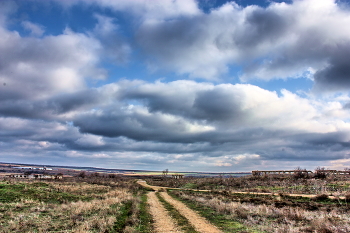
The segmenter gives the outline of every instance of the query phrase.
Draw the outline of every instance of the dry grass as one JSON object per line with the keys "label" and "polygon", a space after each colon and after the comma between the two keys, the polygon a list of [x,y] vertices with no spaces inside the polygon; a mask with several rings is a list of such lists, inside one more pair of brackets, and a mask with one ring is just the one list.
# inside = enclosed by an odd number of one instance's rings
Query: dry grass
{"label": "dry grass", "polygon": [[81,195],[88,195],[92,193],[105,193],[111,190],[111,186],[93,184],[85,183],[75,183],[77,182],[68,183],[64,182],[66,183],[53,183],[51,184],[57,191],[62,192],[66,192]]}
{"label": "dry grass", "polygon": [[46,203],[39,200],[23,199],[20,201],[12,203],[0,203],[0,220],[1,232],[48,232],[52,231],[59,232],[108,232],[113,226],[116,220],[121,203],[134,199],[128,189],[122,188],[112,188],[109,186],[98,185],[83,183],[78,184],[66,183],[56,183],[49,186],[60,192],[71,193],[88,196],[94,198],[89,201],[66,202],[62,204]]}
{"label": "dry grass", "polygon": [[310,177],[306,179],[297,179],[293,176],[289,175],[271,175],[267,176],[256,177],[252,176],[236,177],[227,177],[203,178],[187,177],[183,179],[172,179],[170,178],[162,180],[158,180],[156,181],[148,178],[147,183],[151,185],[161,186],[165,187],[184,188],[204,190],[233,191],[258,192],[287,193],[292,193],[299,194],[297,193],[312,194],[324,194],[331,195],[335,193],[343,195],[350,192],[350,176],[341,175],[339,176],[331,176],[324,179],[317,179]]}
{"label": "dry grass", "polygon": [[350,218],[349,214],[334,210],[330,212],[324,211],[308,211],[300,208],[288,207],[278,208],[268,205],[256,205],[248,203],[244,203],[224,201],[214,196],[210,198],[206,197],[196,196],[182,192],[174,191],[180,198],[193,201],[202,205],[215,209],[218,213],[226,215],[228,219],[238,220],[246,226],[254,228],[260,231],[273,232],[296,232],[317,232],[321,233],[332,232],[350,232]]}

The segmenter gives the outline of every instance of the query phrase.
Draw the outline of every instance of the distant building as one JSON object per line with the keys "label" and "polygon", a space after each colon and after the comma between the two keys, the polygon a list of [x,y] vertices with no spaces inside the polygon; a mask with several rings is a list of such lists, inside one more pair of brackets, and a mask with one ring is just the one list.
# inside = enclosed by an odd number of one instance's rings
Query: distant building
{"label": "distant building", "polygon": [[34,170],[54,170],[52,168],[40,167],[13,167],[17,169]]}
{"label": "distant building", "polygon": [[10,174],[12,175],[7,175],[7,177],[14,178],[31,179],[61,179],[64,177],[61,175],[52,175],[36,174],[28,174],[30,175],[22,174]]}
{"label": "distant building", "polygon": [[172,177],[174,179],[180,179],[184,178],[184,175],[182,174],[173,174]]}

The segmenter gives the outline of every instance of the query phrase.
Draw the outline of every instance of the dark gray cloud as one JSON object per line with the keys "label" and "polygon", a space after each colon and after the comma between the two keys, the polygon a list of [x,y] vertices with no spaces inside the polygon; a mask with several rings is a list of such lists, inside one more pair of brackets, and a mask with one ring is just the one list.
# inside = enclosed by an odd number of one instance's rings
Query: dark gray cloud
{"label": "dark gray cloud", "polygon": [[218,88],[218,89],[206,91],[199,92],[197,95],[193,105],[194,114],[193,115],[198,118],[210,121],[226,121],[230,119],[241,123],[244,117],[244,113],[241,108],[239,96],[231,92],[231,90],[223,88]]}
{"label": "dark gray cloud", "polygon": [[282,14],[282,12],[277,11],[273,8],[261,8],[256,6],[250,11],[247,12],[246,18],[243,18],[245,26],[245,29],[241,28],[231,35],[235,46],[239,47],[241,49],[247,49],[249,50],[264,43],[273,43],[277,41],[287,33],[289,29],[290,24],[294,24],[293,19],[291,19]]}
{"label": "dark gray cloud", "polygon": [[75,93],[68,93],[54,96],[46,99],[36,100],[27,100],[23,99],[17,100],[8,100],[0,101],[0,116],[10,117],[29,118],[33,119],[62,120],[69,119],[64,114],[89,108],[96,105],[101,103],[104,99],[102,94],[95,89],[86,90],[78,91]]}
{"label": "dark gray cloud", "polygon": [[350,109],[350,102],[348,102],[343,105],[343,109],[348,109],[346,110]]}
{"label": "dark gray cloud", "polygon": [[123,99],[135,99],[140,101],[152,112],[158,112],[167,113],[200,121],[202,120],[211,122],[215,121],[219,122],[234,121],[238,122],[244,118],[244,114],[241,110],[241,104],[242,98],[246,98],[245,94],[233,86],[227,85],[220,85],[214,88],[213,86],[208,84],[198,85],[194,82],[180,81],[171,83],[170,85],[159,84],[142,86],[138,88],[129,90],[125,92],[121,89],[121,95]]}
{"label": "dark gray cloud", "polygon": [[186,133],[186,120],[163,116],[160,114],[152,114],[150,115],[146,112],[137,112],[128,113],[116,111],[99,112],[83,115],[74,120],[74,125],[78,127],[82,133],[88,133],[110,137],[115,137],[124,136],[135,140],[160,141],[168,142],[189,141],[194,141],[193,137],[194,135],[190,133]]}
{"label": "dark gray cloud", "polygon": [[318,91],[326,91],[328,90],[333,91],[342,90],[347,91],[350,87],[350,64],[349,60],[350,52],[350,42],[342,43],[336,44],[333,52],[334,54],[330,59],[326,67],[317,71],[314,76],[315,80],[315,89]]}

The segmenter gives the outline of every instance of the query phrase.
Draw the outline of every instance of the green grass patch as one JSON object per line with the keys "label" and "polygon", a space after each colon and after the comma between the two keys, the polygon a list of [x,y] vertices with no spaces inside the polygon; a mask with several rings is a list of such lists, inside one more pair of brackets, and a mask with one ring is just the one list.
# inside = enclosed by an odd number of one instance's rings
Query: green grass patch
{"label": "green grass patch", "polygon": [[53,188],[51,188],[49,184],[41,182],[31,183],[22,183],[10,184],[3,182],[5,183],[0,183],[0,203],[11,203],[20,201],[21,199],[25,199],[36,200],[48,203],[60,203],[76,201],[80,200],[87,201],[93,198],[85,197],[81,196],[63,192],[59,192]]}
{"label": "green grass patch", "polygon": [[197,189],[198,185],[193,183],[187,183],[183,186],[181,187],[184,189]]}
{"label": "green grass patch", "polygon": [[141,197],[141,201],[139,205],[139,217],[140,223],[136,228],[137,231],[141,233],[148,233],[152,232],[152,226],[153,220],[151,215],[149,211],[149,208],[147,202],[147,192],[142,192]]}
{"label": "green grass patch", "polygon": [[170,195],[177,200],[181,201],[187,205],[190,208],[196,211],[202,216],[207,219],[213,224],[220,228],[223,231],[229,233],[235,233],[254,232],[259,232],[249,229],[239,222],[231,219],[227,216],[219,213],[213,209],[209,207],[202,205],[197,202],[189,200],[183,199],[170,192],[169,191],[169,195]]}
{"label": "green grass patch", "polygon": [[198,233],[185,217],[180,214],[172,205],[165,201],[163,197],[157,192],[156,194],[158,198],[163,205],[169,212],[171,216],[174,220],[176,220],[178,226],[186,233]]}
{"label": "green grass patch", "polygon": [[132,213],[132,201],[127,201],[121,205],[119,212],[120,213],[117,217],[112,230],[111,232],[122,233],[124,232],[124,229],[126,225],[127,220]]}

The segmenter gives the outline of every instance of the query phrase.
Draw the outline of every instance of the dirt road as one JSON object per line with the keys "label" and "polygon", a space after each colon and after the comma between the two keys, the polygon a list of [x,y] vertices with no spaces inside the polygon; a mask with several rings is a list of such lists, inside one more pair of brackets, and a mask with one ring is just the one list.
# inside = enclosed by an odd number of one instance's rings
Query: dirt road
{"label": "dirt road", "polygon": [[203,233],[221,233],[221,231],[217,228],[211,224],[205,219],[197,214],[197,213],[186,206],[186,205],[179,201],[174,199],[165,192],[160,192],[161,196],[176,209],[180,212],[180,214],[187,218],[190,223],[195,229],[197,231]]}
{"label": "dirt road", "polygon": [[169,215],[167,211],[160,202],[156,196],[157,195],[153,192],[149,192],[151,193],[148,193],[148,201],[150,208],[150,212],[153,218],[154,222],[154,230],[158,233],[179,233],[181,232],[175,224],[173,220]]}
{"label": "dirt road", "polygon": [[[221,231],[217,228],[211,224],[209,222],[194,211],[189,208],[181,202],[176,200],[171,197],[165,192],[160,192],[161,196],[176,209],[178,210],[181,215],[188,219],[190,223],[198,232],[203,233],[221,233]],[[153,217],[155,222],[156,232],[180,232],[173,221],[168,214],[157,198],[154,192],[150,192],[148,195],[148,199],[151,209],[151,213]],[[163,187],[149,185],[144,181],[139,180],[138,183],[143,186],[148,188],[152,188],[154,190],[158,192]],[[170,230],[164,230],[167,226],[171,226]],[[162,220],[163,217],[167,219]]]}

